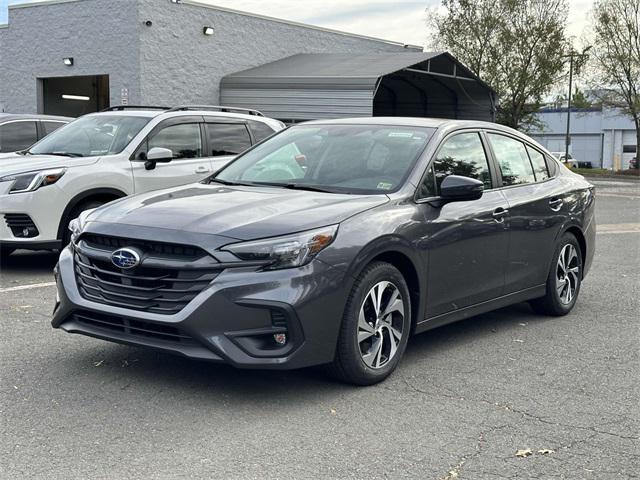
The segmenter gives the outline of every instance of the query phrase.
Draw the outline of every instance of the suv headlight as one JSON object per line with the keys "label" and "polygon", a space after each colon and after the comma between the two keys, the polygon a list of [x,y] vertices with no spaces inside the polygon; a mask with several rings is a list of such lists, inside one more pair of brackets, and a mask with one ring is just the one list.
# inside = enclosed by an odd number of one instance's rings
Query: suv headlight
{"label": "suv headlight", "polygon": [[262,261],[266,262],[265,270],[273,270],[303,266],[308,263],[321,251],[332,243],[337,234],[338,224],[290,235],[254,241],[243,242],[224,246],[222,250],[229,251],[242,260],[251,261]]}
{"label": "suv headlight", "polygon": [[13,182],[9,190],[9,194],[18,193],[31,192],[43,186],[54,184],[63,176],[66,171],[65,167],[56,169],[37,171],[5,176],[0,178],[0,182]]}

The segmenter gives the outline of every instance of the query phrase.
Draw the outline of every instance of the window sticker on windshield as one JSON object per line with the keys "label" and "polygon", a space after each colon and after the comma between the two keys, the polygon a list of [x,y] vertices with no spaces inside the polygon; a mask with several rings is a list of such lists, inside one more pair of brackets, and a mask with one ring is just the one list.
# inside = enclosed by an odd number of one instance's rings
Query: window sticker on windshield
{"label": "window sticker on windshield", "polygon": [[392,183],[384,182],[379,182],[376,189],[389,190],[392,188]]}
{"label": "window sticker on windshield", "polygon": [[395,137],[406,138],[410,138],[415,134],[412,132],[390,132],[388,135],[388,137]]}

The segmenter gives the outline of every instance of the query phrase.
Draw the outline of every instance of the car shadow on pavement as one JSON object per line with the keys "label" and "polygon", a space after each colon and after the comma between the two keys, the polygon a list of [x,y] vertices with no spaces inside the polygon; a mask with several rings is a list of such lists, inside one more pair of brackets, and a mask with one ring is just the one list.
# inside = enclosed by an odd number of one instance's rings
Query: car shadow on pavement
{"label": "car shadow on pavement", "polygon": [[[296,404],[309,397],[320,396],[325,398],[353,391],[356,387],[338,382],[325,375],[321,368],[311,368],[288,371],[237,369],[227,365],[194,360],[153,350],[108,343],[89,343],[97,341],[78,336],[75,340],[83,343],[81,348],[59,360],[65,370],[78,372],[78,378],[90,378],[101,383],[122,385],[121,390],[160,390],[180,395],[189,392],[219,400],[255,403],[274,400],[288,404]],[[432,354],[441,357],[446,351],[476,340],[481,336],[494,334],[505,330],[523,328],[518,325],[524,322],[538,321],[542,318],[535,315],[527,304],[520,304],[474,317],[415,336],[410,341],[406,356],[400,366],[397,375],[401,375],[402,368],[416,361],[427,361]],[[74,388],[81,388],[81,384],[77,382]]]}
{"label": "car shadow on pavement", "polygon": [[25,273],[43,273],[41,274],[51,273],[59,257],[59,253],[52,251],[33,251],[19,250],[4,259],[0,260],[0,269],[5,275],[13,272],[24,274]]}

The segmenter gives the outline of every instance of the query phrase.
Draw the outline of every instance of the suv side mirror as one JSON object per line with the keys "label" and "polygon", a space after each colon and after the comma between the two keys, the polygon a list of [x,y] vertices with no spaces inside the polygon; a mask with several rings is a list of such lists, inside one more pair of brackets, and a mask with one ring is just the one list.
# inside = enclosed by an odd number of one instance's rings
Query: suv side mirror
{"label": "suv side mirror", "polygon": [[483,193],[484,185],[482,181],[468,177],[455,175],[448,175],[443,181],[440,187],[440,195],[443,200],[450,201],[466,201],[480,199]]}
{"label": "suv side mirror", "polygon": [[158,147],[153,147],[148,151],[146,155],[145,168],[148,170],[153,170],[157,163],[167,163],[173,161],[173,154],[172,150],[166,148]]}

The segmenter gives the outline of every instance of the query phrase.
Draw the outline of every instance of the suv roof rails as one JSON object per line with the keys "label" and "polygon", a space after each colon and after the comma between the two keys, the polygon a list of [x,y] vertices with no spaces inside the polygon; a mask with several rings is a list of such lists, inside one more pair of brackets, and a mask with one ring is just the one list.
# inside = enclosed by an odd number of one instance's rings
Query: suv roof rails
{"label": "suv roof rails", "polygon": [[181,105],[168,109],[168,112],[182,111],[197,110],[212,111],[216,111],[232,113],[243,113],[245,114],[264,117],[264,114],[258,110],[235,107],[224,106],[208,105]]}
{"label": "suv roof rails", "polygon": [[169,110],[171,107],[161,106],[155,106],[133,105],[119,105],[111,107],[101,110],[101,112],[118,111],[122,111],[131,109],[132,110]]}

